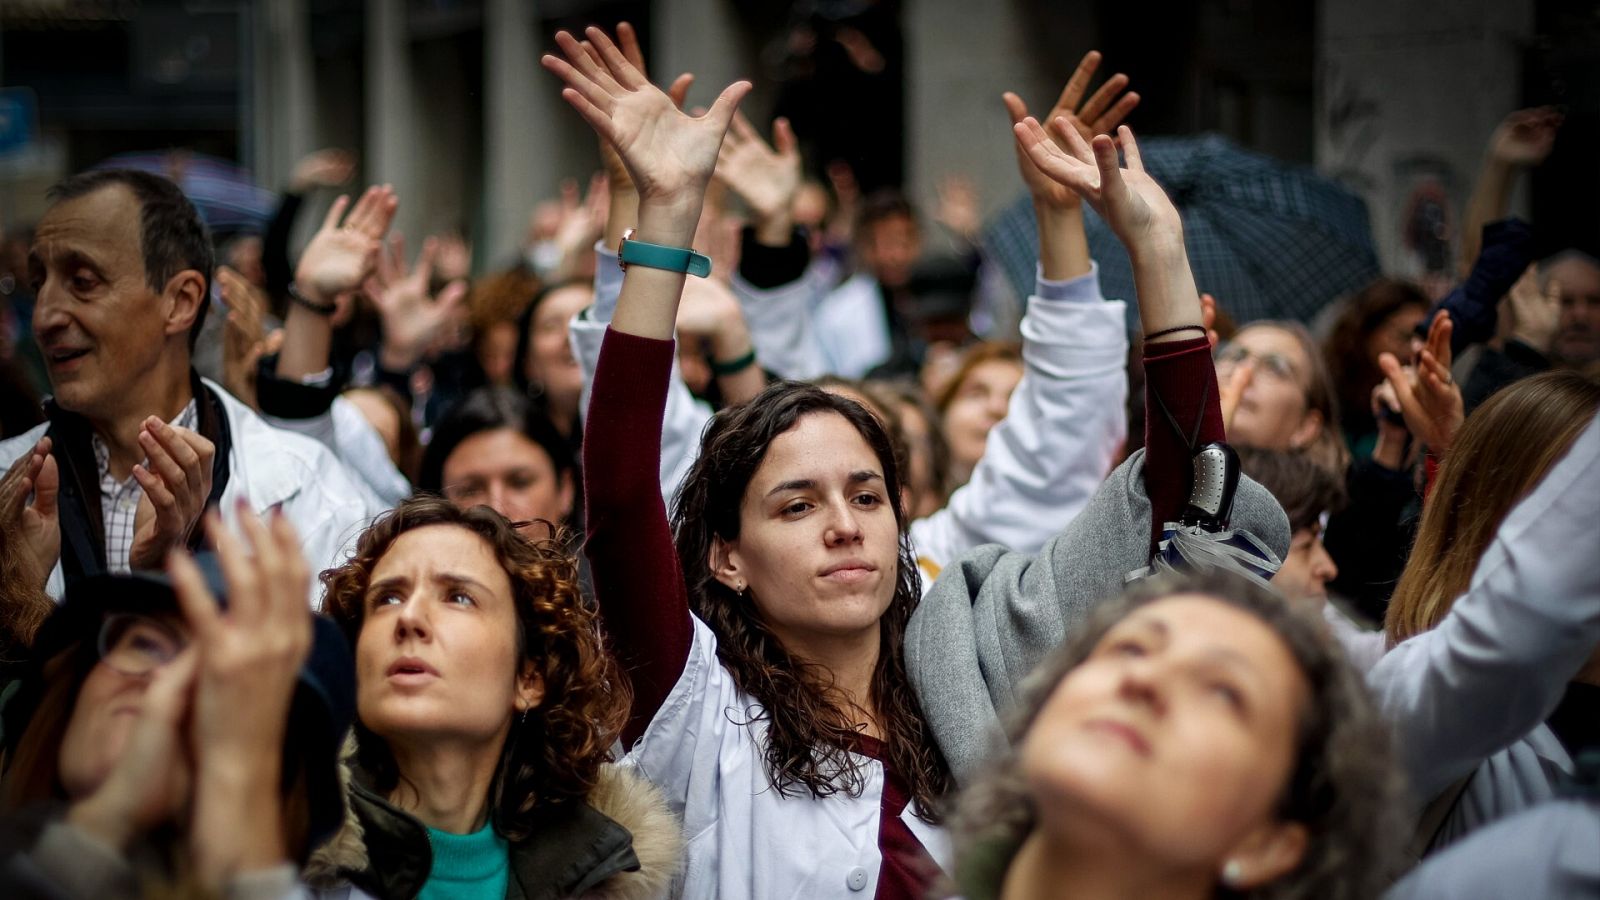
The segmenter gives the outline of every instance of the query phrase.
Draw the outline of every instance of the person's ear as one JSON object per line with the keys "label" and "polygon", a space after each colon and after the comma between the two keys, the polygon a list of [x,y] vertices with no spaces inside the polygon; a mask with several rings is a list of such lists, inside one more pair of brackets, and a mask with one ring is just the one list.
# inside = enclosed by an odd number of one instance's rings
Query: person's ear
{"label": "person's ear", "polygon": [[1309,841],[1308,831],[1302,823],[1290,821],[1276,821],[1264,825],[1247,834],[1224,859],[1219,874],[1221,883],[1234,891],[1247,891],[1271,883],[1294,870],[1303,860]]}
{"label": "person's ear", "polygon": [[545,684],[542,676],[532,661],[523,663],[522,670],[517,680],[516,693],[514,704],[516,714],[520,715],[541,706],[545,693]]}
{"label": "person's ear", "polygon": [[1320,436],[1325,423],[1321,410],[1309,409],[1303,416],[1301,421],[1290,437],[1290,447],[1297,450],[1306,448]]}
{"label": "person's ear", "polygon": [[719,537],[714,537],[709,555],[708,564],[715,578],[721,583],[736,593],[743,594],[748,588],[748,583],[744,573],[737,547],[737,541],[728,542]]}
{"label": "person's ear", "polygon": [[176,274],[169,279],[163,291],[164,333],[169,336],[176,334],[187,335],[209,299],[205,279],[197,270],[187,269]]}

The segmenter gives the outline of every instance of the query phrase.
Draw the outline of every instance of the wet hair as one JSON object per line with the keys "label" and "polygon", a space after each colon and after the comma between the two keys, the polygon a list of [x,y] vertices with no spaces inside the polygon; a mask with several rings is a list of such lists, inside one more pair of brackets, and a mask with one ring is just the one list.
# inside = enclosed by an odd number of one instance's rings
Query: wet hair
{"label": "wet hair", "polygon": [[423,454],[417,484],[419,490],[438,493],[443,489],[443,469],[450,456],[462,442],[479,433],[504,429],[518,432],[540,447],[550,457],[556,478],[573,472],[577,463],[571,446],[544,414],[524,396],[509,388],[490,386],[473,390],[447,412],[434,429],[431,440]]}
{"label": "wet hair", "polygon": [[[326,613],[340,625],[354,650],[366,616],[366,592],[376,567],[400,535],[419,528],[442,525],[462,528],[483,540],[509,577],[518,625],[515,636],[519,671],[530,665],[542,679],[544,694],[541,704],[512,721],[489,793],[490,818],[498,835],[513,841],[525,838],[543,813],[585,799],[595,786],[631,704],[631,692],[603,640],[597,612],[581,599],[577,559],[564,549],[561,537],[531,542],[501,516],[484,505],[463,511],[440,497],[422,496],[409,499],[382,516],[360,536],[354,556],[343,566],[322,572]],[[357,721],[357,760],[381,793],[395,790],[403,777],[386,742]]]}
{"label": "wet hair", "polygon": [[1283,508],[1288,517],[1291,533],[1313,527],[1324,513],[1338,512],[1346,505],[1347,497],[1342,476],[1317,464],[1302,453],[1243,447],[1237,449],[1243,473],[1266,488]]}
{"label": "wet hair", "polygon": [[1391,646],[1433,628],[1446,616],[1456,598],[1466,590],[1479,561],[1513,506],[1567,453],[1600,408],[1600,382],[1571,371],[1553,371],[1521,379],[1495,393],[1465,419],[1441,465],[1427,499],[1410,556],[1387,607],[1385,626]]}
{"label": "wet hair", "polygon": [[210,301],[210,286],[215,264],[215,252],[208,229],[195,207],[175,182],[161,176],[137,170],[112,168],[93,170],[69,176],[49,189],[47,197],[53,204],[75,199],[107,187],[120,185],[131,191],[140,203],[140,240],[147,285],[152,291],[161,292],[172,277],[185,270],[196,270],[204,280],[198,311],[189,331],[189,347],[193,350],[205,320]]}
{"label": "wet hair", "polygon": [[906,626],[920,596],[920,577],[908,539],[906,516],[901,504],[901,476],[889,435],[879,418],[855,401],[804,383],[780,382],[769,386],[751,402],[716,413],[706,428],[698,457],[676,497],[672,521],[675,540],[693,611],[716,634],[719,658],[740,691],[758,700],[766,725],[765,760],[768,779],[776,791],[823,798],[841,792],[857,797],[865,787],[865,775],[850,750],[859,733],[830,671],[795,657],[764,622],[756,605],[716,579],[709,560],[716,540],[733,541],[740,535],[742,499],[774,440],[811,415],[837,415],[851,425],[872,450],[882,469],[886,498],[895,515],[900,535],[894,595],[880,623],[880,653],[871,684],[872,701],[880,717],[888,766],[905,779],[916,814],[927,821],[938,821],[937,802],[952,785],[948,765],[938,750],[907,675],[903,642]]}
{"label": "wet hair", "polygon": [[1336,321],[1325,345],[1324,358],[1327,370],[1338,390],[1343,430],[1352,437],[1373,431],[1375,425],[1370,412],[1370,394],[1384,376],[1368,355],[1367,343],[1372,334],[1391,316],[1409,307],[1415,307],[1425,313],[1431,305],[1426,295],[1411,282],[1380,277],[1353,295]]}
{"label": "wet hair", "polygon": [[1220,571],[1203,574],[1163,575],[1139,581],[1121,597],[1100,607],[1023,681],[1006,729],[1007,746],[959,797],[950,824],[957,851],[957,881],[967,898],[994,898],[1016,854],[1037,824],[1037,809],[1020,767],[1018,749],[1060,682],[1088,658],[1109,630],[1136,610],[1178,594],[1200,594],[1250,614],[1274,632],[1293,656],[1309,689],[1296,736],[1293,768],[1275,810],[1279,819],[1303,824],[1310,838],[1303,858],[1295,869],[1273,882],[1248,891],[1231,891],[1218,885],[1218,897],[1360,899],[1378,896],[1396,871],[1394,853],[1403,844],[1402,785],[1389,730],[1359,676],[1319,620],[1295,607],[1275,591],[1235,574]]}

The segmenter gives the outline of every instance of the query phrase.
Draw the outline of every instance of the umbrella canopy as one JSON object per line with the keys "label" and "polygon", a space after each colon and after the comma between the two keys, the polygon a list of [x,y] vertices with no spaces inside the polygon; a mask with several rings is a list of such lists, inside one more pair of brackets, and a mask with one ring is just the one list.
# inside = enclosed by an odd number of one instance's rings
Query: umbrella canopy
{"label": "umbrella canopy", "polygon": [[[1196,137],[1147,139],[1139,142],[1146,170],[1169,194],[1181,214],[1188,253],[1199,290],[1213,294],[1222,308],[1239,323],[1267,317],[1309,321],[1328,301],[1364,286],[1380,274],[1364,202],[1344,187],[1306,167],[1292,165],[1240,148],[1217,134]],[[1032,293],[1037,255],[1037,236],[1031,203],[1026,195],[998,215],[985,230],[984,242],[991,258],[999,262],[1021,297]],[[1134,300],[1134,287],[1129,256],[1106,222],[1085,206],[1089,250],[1099,266],[1102,291],[1107,298]],[[1130,328],[1137,324],[1137,310],[1130,301]]]}
{"label": "umbrella canopy", "polygon": [[99,169],[126,168],[153,173],[175,181],[196,207],[209,228],[215,233],[225,234],[246,231],[263,231],[277,207],[277,197],[273,192],[257,187],[251,173],[226,160],[211,156],[183,151],[128,153],[112,156],[92,168]]}

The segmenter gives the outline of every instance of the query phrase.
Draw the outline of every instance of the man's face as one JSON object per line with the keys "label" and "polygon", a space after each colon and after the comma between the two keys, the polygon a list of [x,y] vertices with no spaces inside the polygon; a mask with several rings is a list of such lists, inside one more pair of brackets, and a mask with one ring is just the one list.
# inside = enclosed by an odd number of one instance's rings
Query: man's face
{"label": "man's face", "polygon": [[893,289],[903,287],[909,282],[913,268],[921,252],[920,235],[915,220],[907,216],[895,215],[873,222],[862,237],[861,249],[863,266],[882,286]]}
{"label": "man's face", "polygon": [[144,392],[140,388],[163,359],[170,333],[185,331],[193,316],[172,318],[173,298],[147,285],[140,238],[140,203],[128,188],[111,184],[88,194],[55,204],[40,221],[29,257],[29,276],[38,299],[32,322],[56,400],[62,408],[92,417],[110,417],[141,403]]}
{"label": "man's face", "polygon": [[1544,275],[1545,279],[1553,279],[1560,284],[1561,309],[1552,349],[1559,359],[1576,366],[1582,366],[1600,359],[1600,267],[1590,260],[1577,256],[1569,256],[1548,267]]}

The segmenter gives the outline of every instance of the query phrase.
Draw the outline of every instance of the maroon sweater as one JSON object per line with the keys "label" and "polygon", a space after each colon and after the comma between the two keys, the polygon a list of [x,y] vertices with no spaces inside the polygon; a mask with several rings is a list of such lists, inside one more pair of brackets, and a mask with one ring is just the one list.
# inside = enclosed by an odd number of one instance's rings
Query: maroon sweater
{"label": "maroon sweater", "polygon": [[1204,336],[1192,339],[1145,345],[1143,359],[1146,381],[1144,482],[1152,507],[1151,535],[1152,547],[1160,540],[1163,523],[1175,520],[1187,503],[1192,481],[1191,445],[1196,448],[1210,442],[1225,440],[1216,376],[1209,343]]}

